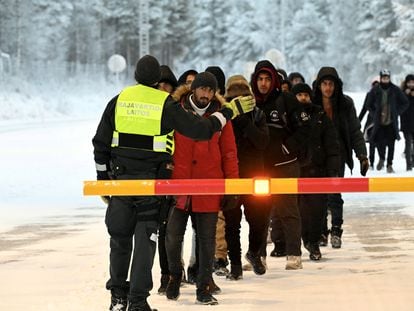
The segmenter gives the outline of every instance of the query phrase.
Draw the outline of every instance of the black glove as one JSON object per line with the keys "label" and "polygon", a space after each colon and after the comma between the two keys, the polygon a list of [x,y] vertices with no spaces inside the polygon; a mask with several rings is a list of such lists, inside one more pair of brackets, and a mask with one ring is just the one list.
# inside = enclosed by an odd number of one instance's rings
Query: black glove
{"label": "black glove", "polygon": [[221,210],[224,211],[228,211],[234,209],[238,207],[239,199],[240,198],[239,195],[224,195],[224,196],[221,203]]}
{"label": "black glove", "polygon": [[360,162],[360,172],[362,176],[366,176],[366,174],[369,168],[369,163],[368,158],[364,155],[360,155],[358,158]]}
{"label": "black glove", "polygon": [[107,171],[97,171],[97,180],[110,180],[111,178],[110,179],[109,175]]}

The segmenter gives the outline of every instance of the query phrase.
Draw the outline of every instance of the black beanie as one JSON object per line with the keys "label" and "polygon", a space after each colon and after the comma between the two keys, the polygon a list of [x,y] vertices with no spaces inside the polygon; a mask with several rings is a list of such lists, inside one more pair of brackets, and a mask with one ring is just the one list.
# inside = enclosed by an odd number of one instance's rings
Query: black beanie
{"label": "black beanie", "polygon": [[208,72],[201,72],[195,76],[195,78],[191,85],[191,89],[194,90],[199,87],[209,87],[215,91],[217,90],[217,80],[215,76],[212,73]]}
{"label": "black beanie", "polygon": [[305,83],[298,83],[292,87],[291,92],[295,95],[299,94],[300,93],[307,93],[311,96],[312,95],[312,91],[309,85]]}
{"label": "black beanie", "polygon": [[220,90],[220,94],[223,95],[225,91],[225,76],[223,71],[220,67],[216,66],[208,66],[205,71],[208,72],[212,73],[216,78],[219,90]]}
{"label": "black beanie", "polygon": [[150,55],[146,55],[139,59],[136,65],[135,76],[135,80],[139,83],[148,86],[152,86],[157,83],[158,83],[161,76],[160,67],[159,63],[156,58]]}

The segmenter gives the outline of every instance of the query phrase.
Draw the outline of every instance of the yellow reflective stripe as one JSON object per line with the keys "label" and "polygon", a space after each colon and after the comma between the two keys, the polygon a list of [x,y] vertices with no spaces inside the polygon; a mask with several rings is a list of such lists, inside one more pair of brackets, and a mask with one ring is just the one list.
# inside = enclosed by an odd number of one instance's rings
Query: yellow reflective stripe
{"label": "yellow reflective stripe", "polygon": [[119,134],[116,130],[115,132],[114,130],[111,144],[111,147],[117,147],[119,144]]}
{"label": "yellow reflective stripe", "polygon": [[159,135],[161,131],[161,120],[164,103],[169,94],[165,92],[149,87],[142,85],[137,85],[135,86],[127,87],[119,95],[116,106],[115,119],[115,126],[116,130],[122,133],[136,134],[152,136]]}
{"label": "yellow reflective stripe", "polygon": [[153,145],[153,150],[159,152],[166,152],[170,154],[173,154],[175,149],[174,138],[173,133],[175,132],[173,131],[165,135],[159,136],[154,136]]}

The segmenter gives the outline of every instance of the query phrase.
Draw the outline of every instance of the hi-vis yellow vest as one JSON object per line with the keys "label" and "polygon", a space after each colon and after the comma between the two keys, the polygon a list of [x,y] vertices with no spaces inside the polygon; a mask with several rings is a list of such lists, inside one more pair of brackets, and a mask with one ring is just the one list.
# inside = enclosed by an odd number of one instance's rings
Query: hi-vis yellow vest
{"label": "hi-vis yellow vest", "polygon": [[166,99],[169,94],[166,92],[142,85],[136,85],[124,89],[118,97],[115,110],[115,132],[114,130],[111,147],[129,148],[156,151],[154,152],[166,152],[173,155],[174,149],[174,144],[173,131],[165,135],[161,135],[161,122],[163,107]]}

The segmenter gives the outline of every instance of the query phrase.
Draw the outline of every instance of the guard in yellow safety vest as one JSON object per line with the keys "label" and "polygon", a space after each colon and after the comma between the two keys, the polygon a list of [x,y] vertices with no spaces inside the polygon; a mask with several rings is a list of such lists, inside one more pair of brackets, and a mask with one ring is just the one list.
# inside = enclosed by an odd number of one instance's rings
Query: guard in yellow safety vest
{"label": "guard in yellow safety vest", "polygon": [[[93,140],[94,154],[98,180],[121,179],[168,179],[172,171],[172,155],[174,151],[173,131],[177,130],[182,134],[196,140],[209,140],[216,131],[220,131],[227,121],[243,113],[251,111],[256,104],[252,96],[237,97],[207,118],[202,118],[186,110],[167,93],[156,89],[160,76],[160,66],[156,58],[147,54],[136,63],[135,78],[139,85],[128,87],[110,101],[105,109]],[[156,248],[157,233],[164,197],[156,196],[113,196],[106,198],[108,205],[105,221],[110,238],[110,278],[106,284],[106,288],[111,291],[111,299],[110,310],[152,310],[146,301],[153,284],[151,272]]]}

